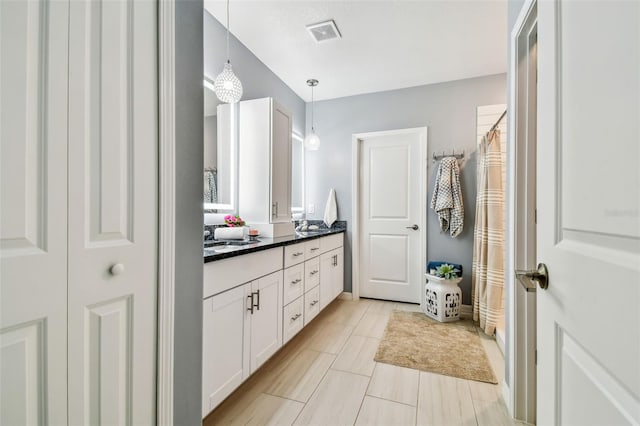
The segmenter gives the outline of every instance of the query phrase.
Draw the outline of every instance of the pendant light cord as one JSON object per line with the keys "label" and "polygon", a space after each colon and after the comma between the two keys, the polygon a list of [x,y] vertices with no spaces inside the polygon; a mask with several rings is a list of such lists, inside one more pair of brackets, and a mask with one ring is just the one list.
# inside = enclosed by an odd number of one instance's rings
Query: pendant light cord
{"label": "pendant light cord", "polygon": [[227,0],[227,11],[226,9],[227,15],[227,27],[226,42],[227,58],[227,62],[230,63],[230,58],[229,39],[229,35],[230,31],[229,22],[230,21],[229,16],[229,6],[230,0]]}
{"label": "pendant light cord", "polygon": [[314,129],[314,86],[311,86],[312,94],[312,132],[316,131]]}

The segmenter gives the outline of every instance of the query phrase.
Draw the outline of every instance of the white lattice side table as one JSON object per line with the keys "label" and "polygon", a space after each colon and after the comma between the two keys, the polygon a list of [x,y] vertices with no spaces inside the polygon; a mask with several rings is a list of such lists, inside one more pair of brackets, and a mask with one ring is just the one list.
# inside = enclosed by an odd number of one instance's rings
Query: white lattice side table
{"label": "white lattice side table", "polygon": [[446,322],[455,321],[460,319],[460,307],[462,300],[461,290],[457,285],[463,278],[450,279],[446,279],[429,274],[425,274],[425,281],[423,284],[423,288],[421,300],[421,308],[426,315],[440,322]]}

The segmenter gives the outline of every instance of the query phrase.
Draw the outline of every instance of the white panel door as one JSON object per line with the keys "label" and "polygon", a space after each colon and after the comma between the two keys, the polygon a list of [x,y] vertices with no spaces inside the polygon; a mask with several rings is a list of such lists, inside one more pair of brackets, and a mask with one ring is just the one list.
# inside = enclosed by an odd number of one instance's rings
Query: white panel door
{"label": "white panel door", "polygon": [[423,249],[425,228],[424,209],[426,194],[425,186],[426,128],[367,134],[360,138],[359,175],[359,207],[360,257],[359,262],[360,296],[397,301],[419,303],[422,274],[425,268]]}
{"label": "white panel door", "polygon": [[281,270],[252,282],[252,289],[254,308],[252,312],[247,312],[247,320],[251,323],[250,332],[251,337],[250,354],[250,363],[252,374],[282,346],[283,338],[283,322],[282,318],[283,312],[283,271]]}
{"label": "white panel door", "polygon": [[550,279],[548,290],[537,290],[538,365],[537,386],[537,424],[596,425],[640,424],[640,203],[640,1],[611,2],[539,1],[538,6],[539,67],[538,80],[538,218],[537,237],[538,261],[547,264]]}
{"label": "white panel door", "polygon": [[67,423],[66,393],[67,387],[67,212],[67,160],[68,2],[32,1],[0,1],[0,306],[0,425],[43,424],[61,425]]}
{"label": "white panel door", "polygon": [[151,424],[155,422],[156,324],[157,134],[157,17],[155,1],[73,1],[70,6],[69,81],[69,238],[68,338],[69,344],[69,421],[73,424]]}

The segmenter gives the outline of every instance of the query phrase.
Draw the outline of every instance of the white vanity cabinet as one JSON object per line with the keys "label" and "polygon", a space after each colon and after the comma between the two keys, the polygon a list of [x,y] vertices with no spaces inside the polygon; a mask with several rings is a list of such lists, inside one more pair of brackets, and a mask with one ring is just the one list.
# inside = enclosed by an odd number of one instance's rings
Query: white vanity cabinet
{"label": "white vanity cabinet", "polygon": [[242,196],[239,200],[239,213],[247,223],[256,228],[265,236],[279,236],[294,235],[294,230],[291,221],[291,184],[292,114],[271,97],[239,102],[240,125],[239,130],[239,188],[242,188]]}
{"label": "white vanity cabinet", "polygon": [[203,336],[203,391],[202,412],[204,417],[254,372],[282,346],[283,280],[282,260],[283,252],[281,247],[204,264]]}
{"label": "white vanity cabinet", "polygon": [[245,380],[250,375],[250,354],[247,349],[250,345],[250,321],[245,321],[251,290],[251,282],[203,300],[203,393],[202,412],[203,418]]}
{"label": "white vanity cabinet", "polygon": [[204,267],[203,296],[204,300],[203,325],[203,417],[217,406],[281,347],[300,331],[343,291],[343,232],[293,244],[206,263]]}
{"label": "white vanity cabinet", "polygon": [[344,258],[343,243],[343,234],[337,234],[321,239],[320,272],[320,310],[324,309],[327,305],[342,293],[344,286],[344,267],[343,262]]}

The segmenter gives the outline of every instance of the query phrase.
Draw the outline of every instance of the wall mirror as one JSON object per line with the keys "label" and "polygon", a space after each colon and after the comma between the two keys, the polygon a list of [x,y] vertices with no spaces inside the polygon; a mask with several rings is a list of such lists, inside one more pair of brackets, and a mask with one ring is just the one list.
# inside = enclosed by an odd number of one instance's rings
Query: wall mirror
{"label": "wall mirror", "polygon": [[222,104],[217,98],[214,91],[212,82],[205,78],[204,84],[204,208],[206,213],[227,213],[236,211],[237,189],[237,110],[236,105]]}
{"label": "wall mirror", "polygon": [[291,203],[294,219],[299,219],[304,212],[304,206],[305,202],[304,197],[304,190],[305,186],[304,177],[304,149],[303,138],[294,132],[292,136],[292,189]]}

